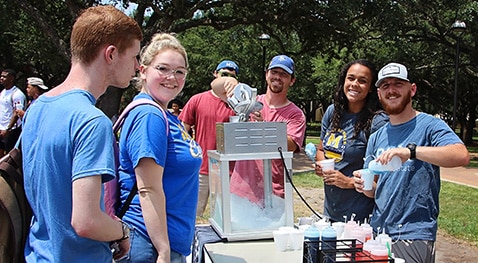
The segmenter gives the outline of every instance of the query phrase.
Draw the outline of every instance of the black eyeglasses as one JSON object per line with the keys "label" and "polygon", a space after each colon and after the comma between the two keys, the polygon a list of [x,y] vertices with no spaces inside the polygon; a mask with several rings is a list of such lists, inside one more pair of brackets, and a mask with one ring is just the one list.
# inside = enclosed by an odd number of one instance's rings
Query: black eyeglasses
{"label": "black eyeglasses", "polygon": [[217,73],[222,77],[230,77],[237,78],[237,76],[235,74],[224,71],[221,71]]}

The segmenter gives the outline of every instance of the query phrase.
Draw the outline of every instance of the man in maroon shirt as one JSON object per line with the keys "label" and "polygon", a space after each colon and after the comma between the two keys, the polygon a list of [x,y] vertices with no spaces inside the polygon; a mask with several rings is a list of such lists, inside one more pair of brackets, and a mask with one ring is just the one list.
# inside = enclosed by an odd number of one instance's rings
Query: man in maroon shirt
{"label": "man in maroon shirt", "polygon": [[[208,157],[207,150],[216,150],[216,123],[221,122],[229,122],[229,117],[235,115],[234,111],[228,106],[226,93],[217,94],[213,88],[209,90],[192,96],[186,104],[178,117],[183,123],[184,127],[189,131],[193,126],[195,130],[195,139],[199,144],[203,151],[202,163],[199,174],[199,195],[197,209],[197,215],[201,217],[207,205],[209,194]],[[215,78],[211,83],[211,87],[220,86],[224,88],[220,90],[226,90],[226,87],[234,87],[239,83],[237,79],[239,68],[235,62],[227,60],[220,62],[213,73]],[[234,167],[231,164],[231,169]]]}

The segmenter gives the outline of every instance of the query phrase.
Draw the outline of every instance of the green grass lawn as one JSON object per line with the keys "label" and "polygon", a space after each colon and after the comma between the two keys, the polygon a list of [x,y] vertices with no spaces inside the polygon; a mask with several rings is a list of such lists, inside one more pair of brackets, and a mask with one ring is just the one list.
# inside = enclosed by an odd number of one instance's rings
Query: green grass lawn
{"label": "green grass lawn", "polygon": [[467,146],[467,148],[471,155],[471,157],[469,165],[466,167],[478,167],[478,146]]}
{"label": "green grass lawn", "polygon": [[[438,224],[440,230],[442,230],[454,237],[471,243],[476,246],[478,246],[478,204],[478,189],[443,181],[440,194],[440,212]],[[322,180],[318,180],[314,172],[294,173],[294,184],[298,187],[323,188]]]}
{"label": "green grass lawn", "polygon": [[476,200],[478,200],[478,189],[452,183],[448,182],[442,182],[442,185],[440,195],[440,205],[439,228],[444,230],[451,235],[470,242],[478,247],[478,204]]}

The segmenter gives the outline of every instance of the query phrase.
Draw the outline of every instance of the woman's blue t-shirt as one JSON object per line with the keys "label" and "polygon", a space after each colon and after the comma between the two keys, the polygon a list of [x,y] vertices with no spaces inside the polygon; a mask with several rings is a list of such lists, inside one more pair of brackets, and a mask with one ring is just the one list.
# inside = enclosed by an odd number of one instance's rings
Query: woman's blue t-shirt
{"label": "woman's blue t-shirt", "polygon": [[[187,256],[191,249],[191,244],[194,234],[196,215],[196,208],[198,196],[198,174],[202,159],[202,151],[200,147],[190,136],[176,116],[172,115],[169,111],[163,111],[151,105],[140,105],[132,110],[126,118],[121,131],[119,144],[120,152],[120,163],[119,180],[121,192],[121,200],[123,204],[136,181],[134,169],[142,158],[153,158],[156,163],[164,168],[163,183],[166,202],[167,226],[171,250]],[[123,219],[130,224],[144,236],[148,237],[148,235],[142,214],[138,193],[132,201],[130,206]],[[140,93],[134,99],[145,98],[152,99],[148,94]],[[166,121],[164,113],[167,117]]]}

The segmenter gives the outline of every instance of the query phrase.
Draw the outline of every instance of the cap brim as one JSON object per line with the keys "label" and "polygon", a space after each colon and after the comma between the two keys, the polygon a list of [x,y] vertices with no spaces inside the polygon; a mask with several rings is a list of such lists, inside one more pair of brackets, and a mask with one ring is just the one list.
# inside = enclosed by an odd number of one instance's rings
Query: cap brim
{"label": "cap brim", "polygon": [[293,73],[294,72],[287,67],[287,66],[279,64],[275,65],[274,65],[268,68],[268,70],[275,68],[280,68],[284,70],[288,73],[292,75]]}
{"label": "cap brim", "polygon": [[388,76],[379,80],[375,83],[375,86],[378,88],[383,81],[384,80],[388,78],[395,78],[403,80],[410,82],[409,79],[397,76]]}

